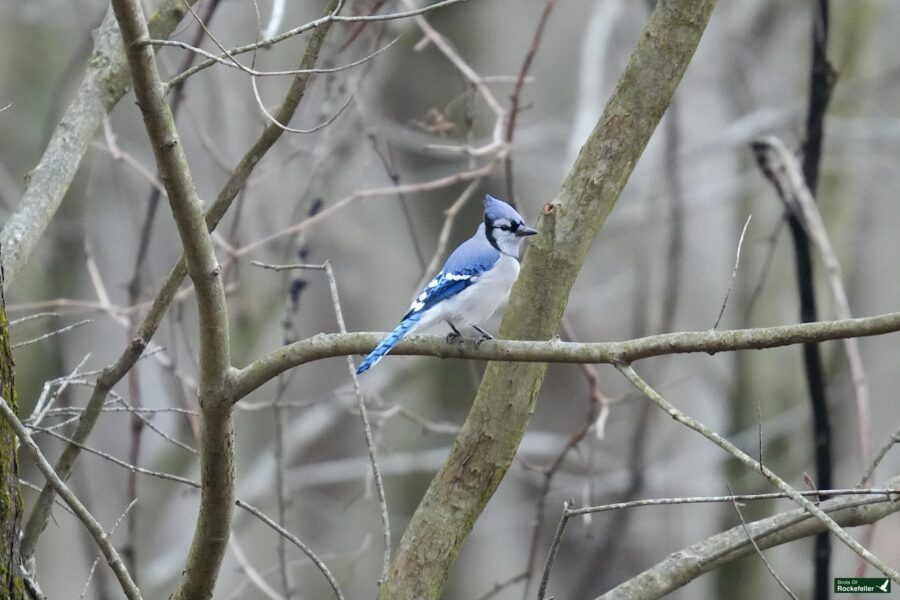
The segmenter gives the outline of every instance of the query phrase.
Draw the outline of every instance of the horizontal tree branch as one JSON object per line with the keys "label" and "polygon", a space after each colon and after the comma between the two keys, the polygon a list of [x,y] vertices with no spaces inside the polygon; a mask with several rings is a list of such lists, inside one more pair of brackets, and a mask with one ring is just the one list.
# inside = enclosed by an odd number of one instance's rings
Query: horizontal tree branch
{"label": "horizontal tree branch", "polygon": [[[404,340],[392,350],[392,354],[514,362],[581,363],[626,364],[639,359],[682,353],[706,353],[712,355],[720,352],[781,347],[803,343],[879,335],[900,331],[900,311],[871,317],[759,328],[718,331],[699,331],[670,333],[616,342],[576,343],[558,340],[539,341],[490,340],[476,345],[474,340],[448,344],[444,337],[415,335]],[[345,334],[319,334],[275,350],[236,373],[229,394],[232,401],[236,402],[271,379],[293,367],[327,358],[370,352],[385,333],[358,332]]]}

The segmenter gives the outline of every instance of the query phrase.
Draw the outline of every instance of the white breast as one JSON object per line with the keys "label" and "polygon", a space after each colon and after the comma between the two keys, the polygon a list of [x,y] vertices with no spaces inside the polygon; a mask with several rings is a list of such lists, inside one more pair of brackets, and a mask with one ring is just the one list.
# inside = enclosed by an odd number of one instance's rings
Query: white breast
{"label": "white breast", "polygon": [[520,266],[518,260],[506,255],[501,255],[500,259],[491,270],[481,275],[477,281],[455,296],[442,303],[437,307],[441,313],[437,320],[447,320],[453,322],[457,327],[483,323],[489,319],[503,301],[507,298],[519,272]]}

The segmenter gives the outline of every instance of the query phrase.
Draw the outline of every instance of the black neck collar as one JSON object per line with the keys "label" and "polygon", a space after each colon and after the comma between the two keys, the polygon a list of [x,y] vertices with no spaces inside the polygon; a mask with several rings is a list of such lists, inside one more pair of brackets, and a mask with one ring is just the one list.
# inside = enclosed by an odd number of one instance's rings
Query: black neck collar
{"label": "black neck collar", "polygon": [[484,220],[485,228],[485,234],[490,245],[499,252],[503,255],[503,251],[500,248],[494,236],[494,227],[493,220],[486,216],[485,216]]}

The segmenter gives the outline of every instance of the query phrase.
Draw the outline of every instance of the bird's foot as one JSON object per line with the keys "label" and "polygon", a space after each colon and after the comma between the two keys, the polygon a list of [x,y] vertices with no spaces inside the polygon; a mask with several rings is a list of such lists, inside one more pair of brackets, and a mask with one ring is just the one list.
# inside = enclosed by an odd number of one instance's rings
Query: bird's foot
{"label": "bird's foot", "polygon": [[493,335],[488,332],[480,327],[476,325],[472,327],[481,334],[481,337],[475,341],[476,348],[480,347],[485,341],[497,339]]}
{"label": "bird's foot", "polygon": [[496,339],[492,334],[477,325],[473,325],[473,328],[481,334],[481,338],[480,339],[482,342],[486,340],[492,340]]}
{"label": "bird's foot", "polygon": [[446,343],[457,343],[461,342],[464,338],[460,331],[453,323],[448,320],[447,322],[450,327],[453,331],[446,336]]}
{"label": "bird's foot", "polygon": [[453,331],[448,333],[445,339],[448,344],[459,343],[463,338],[462,334],[458,331]]}

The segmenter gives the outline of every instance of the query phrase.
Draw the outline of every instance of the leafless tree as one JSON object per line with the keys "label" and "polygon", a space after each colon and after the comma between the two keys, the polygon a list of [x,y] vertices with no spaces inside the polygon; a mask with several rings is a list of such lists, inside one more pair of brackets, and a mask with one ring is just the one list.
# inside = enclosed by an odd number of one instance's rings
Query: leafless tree
{"label": "leafless tree", "polygon": [[[755,594],[828,594],[829,576],[868,572],[900,583],[897,542],[873,529],[900,509],[898,476],[872,481],[879,464],[896,470],[896,420],[891,361],[900,314],[884,308],[900,289],[872,287],[868,244],[853,261],[818,174],[829,166],[824,124],[829,101],[846,104],[827,59],[833,7],[817,1],[810,14],[775,3],[751,9],[702,0],[576,2],[324,0],[313,4],[160,0],[150,13],[140,0],[112,0],[95,27],[81,79],[62,77],[51,131],[22,185],[11,176],[25,159],[1,155],[0,192],[9,213],[0,235],[4,291],[0,322],[0,520],[3,597],[319,598],[563,597],[658,598],[690,585],[691,597],[712,594],[708,577],[758,561],[765,569],[744,586]],[[541,232],[529,243],[496,340],[451,342],[438,335],[411,335],[375,372],[358,378],[353,363],[383,337],[357,325],[380,323],[430,276],[480,213],[474,197],[499,186]],[[794,100],[773,111],[726,100],[725,69],[748,93],[766,95],[770,69],[790,83],[812,72],[802,158],[789,150]],[[732,53],[731,37],[763,34],[801,48],[812,21],[813,60],[804,71],[763,53]],[[774,281],[785,282],[777,233],[786,220],[794,236],[803,307],[799,324],[773,325],[794,312]],[[816,429],[801,433],[806,407],[775,409],[768,396],[799,393],[793,346],[802,346]],[[89,11],[53,13],[42,8],[4,8],[19,22],[54,22],[59,31],[88,31]],[[723,389],[744,372],[754,373],[736,411],[756,417],[728,431]],[[805,561],[772,548],[816,538],[815,577],[804,577]],[[27,112],[23,93],[1,98],[0,128]],[[744,227],[726,226],[720,198],[757,195],[759,202],[729,208]],[[722,354],[743,362],[751,349],[767,363],[753,368],[683,355]],[[728,511],[724,527],[694,511],[717,505]],[[746,492],[725,458],[765,488]],[[816,313],[813,281],[827,280],[828,299]],[[833,171],[866,182],[858,160]],[[845,136],[876,136],[863,123],[847,122]],[[574,123],[568,136],[555,133],[562,112]],[[887,77],[846,87],[890,88]],[[777,225],[773,236],[760,236],[756,221]],[[862,541],[847,530],[869,524]],[[845,21],[870,17],[857,7]],[[667,197],[667,211],[646,198]],[[827,422],[852,424],[829,433]]]}

